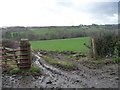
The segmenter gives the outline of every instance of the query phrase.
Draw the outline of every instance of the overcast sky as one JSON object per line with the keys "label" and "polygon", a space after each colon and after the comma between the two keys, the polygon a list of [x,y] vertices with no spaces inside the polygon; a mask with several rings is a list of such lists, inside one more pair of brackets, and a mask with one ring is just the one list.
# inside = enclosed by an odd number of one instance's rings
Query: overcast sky
{"label": "overcast sky", "polygon": [[0,0],[0,27],[5,26],[62,26],[86,24],[93,24],[91,23],[100,24],[117,24],[118,22],[118,1],[120,0]]}

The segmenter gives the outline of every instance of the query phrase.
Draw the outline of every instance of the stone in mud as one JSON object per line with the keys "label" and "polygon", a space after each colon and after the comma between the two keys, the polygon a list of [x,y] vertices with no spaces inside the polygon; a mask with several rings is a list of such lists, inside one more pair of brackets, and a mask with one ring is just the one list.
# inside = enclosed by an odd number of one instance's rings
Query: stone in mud
{"label": "stone in mud", "polygon": [[111,73],[109,74],[111,75],[115,75],[117,73],[113,72]]}
{"label": "stone in mud", "polygon": [[77,80],[74,82],[78,82],[77,83],[81,81]]}
{"label": "stone in mud", "polygon": [[61,53],[69,55],[71,55],[71,52],[69,51],[65,51],[61,52]]}
{"label": "stone in mud", "polygon": [[47,84],[52,84],[52,81],[48,81],[48,82],[45,83]]}
{"label": "stone in mud", "polygon": [[89,88],[96,88],[93,86],[91,87]]}
{"label": "stone in mud", "polygon": [[40,50],[40,52],[39,50],[40,54],[45,55],[48,53],[44,50]]}
{"label": "stone in mud", "polygon": [[116,80],[119,80],[119,77],[115,77]]}
{"label": "stone in mud", "polygon": [[86,55],[79,53],[81,54],[76,53],[78,54],[74,54],[73,57],[79,58],[82,57],[86,57]]}
{"label": "stone in mud", "polygon": [[72,51],[63,51],[60,53],[70,55],[75,54],[78,52]]}
{"label": "stone in mud", "polygon": [[12,75],[12,77],[16,77],[16,75]]}

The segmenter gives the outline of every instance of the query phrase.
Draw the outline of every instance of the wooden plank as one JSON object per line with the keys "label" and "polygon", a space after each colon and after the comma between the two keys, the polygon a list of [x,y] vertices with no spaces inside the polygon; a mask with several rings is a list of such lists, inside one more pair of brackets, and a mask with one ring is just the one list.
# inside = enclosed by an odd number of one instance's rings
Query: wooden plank
{"label": "wooden plank", "polygon": [[28,54],[19,54],[13,55],[15,54],[8,54],[10,55],[6,54],[8,55],[0,56],[0,58],[5,57],[3,58],[7,57],[11,57],[20,56],[28,56]]}
{"label": "wooden plank", "polygon": [[28,60],[29,62],[29,59],[27,58],[16,58],[18,59],[13,59],[1,60],[0,61],[4,62],[7,61],[11,61],[22,60]]}
{"label": "wooden plank", "polygon": [[20,65],[21,64],[21,65],[24,64],[22,65],[27,64],[32,64],[29,62],[20,62],[20,63],[16,63]]}
{"label": "wooden plank", "polygon": [[2,62],[12,61],[14,60],[9,60],[11,59],[7,60],[2,60]]}
{"label": "wooden plank", "polygon": [[[19,63],[9,64],[7,62],[7,65],[24,65],[25,64],[30,65],[32,63],[28,62],[21,62],[23,63]],[[1,66],[3,64],[1,63],[0,63]]]}
{"label": "wooden plank", "polygon": [[14,50],[12,48],[8,48],[6,47],[3,49],[8,50]]}
{"label": "wooden plank", "polygon": [[14,51],[25,51],[29,49],[27,48],[23,48],[25,49],[17,49]]}
{"label": "wooden plank", "polygon": [[30,66],[19,66],[19,68],[30,68],[32,66],[28,65]]}
{"label": "wooden plank", "polygon": [[7,65],[18,65],[16,63],[12,64],[8,64],[7,62]]}
{"label": "wooden plank", "polygon": [[10,53],[15,52],[17,51],[12,51],[14,50],[10,51],[5,51],[5,53]]}
{"label": "wooden plank", "polygon": [[25,60],[29,58],[16,58],[18,59],[14,59],[17,60]]}
{"label": "wooden plank", "polygon": [[16,54],[16,56],[27,56],[29,54]]}
{"label": "wooden plank", "polygon": [[6,57],[14,57],[14,54],[5,54],[7,55],[3,55]]}

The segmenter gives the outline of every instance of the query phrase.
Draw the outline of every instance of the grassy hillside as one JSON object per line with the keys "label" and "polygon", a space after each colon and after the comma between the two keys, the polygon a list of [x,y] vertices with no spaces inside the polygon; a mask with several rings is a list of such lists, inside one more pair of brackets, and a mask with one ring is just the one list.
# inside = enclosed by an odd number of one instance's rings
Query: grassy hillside
{"label": "grassy hillside", "polygon": [[60,51],[67,50],[76,51],[87,52],[88,50],[89,49],[85,46],[84,45],[85,42],[88,46],[90,43],[90,38],[88,37],[80,37],[82,38],[77,38],[63,39],[50,40],[38,41],[32,41],[30,42],[31,44],[32,49],[36,49],[51,50],[56,50]]}

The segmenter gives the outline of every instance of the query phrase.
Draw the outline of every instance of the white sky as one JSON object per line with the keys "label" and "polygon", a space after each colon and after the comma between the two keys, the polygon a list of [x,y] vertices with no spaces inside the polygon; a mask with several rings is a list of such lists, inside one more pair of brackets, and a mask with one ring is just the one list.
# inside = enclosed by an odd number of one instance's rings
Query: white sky
{"label": "white sky", "polygon": [[[104,14],[102,19],[96,16],[94,17],[93,12],[89,12],[88,10],[84,12],[85,11],[83,11],[86,6],[89,10],[89,7],[92,7],[88,5],[91,5],[92,1],[103,2],[101,1],[112,2],[117,2],[120,0],[0,0],[0,27],[7,26],[65,26],[72,25],[89,24],[96,23],[98,24],[117,23],[118,15],[117,13],[114,13],[109,16]],[[82,8],[83,10],[81,10]]]}

